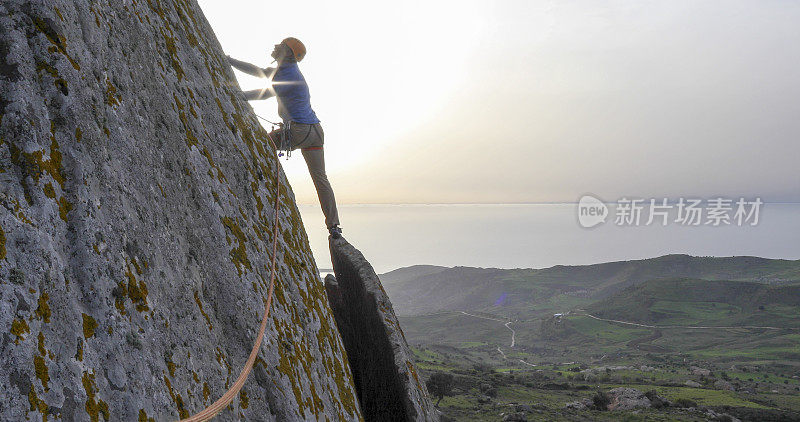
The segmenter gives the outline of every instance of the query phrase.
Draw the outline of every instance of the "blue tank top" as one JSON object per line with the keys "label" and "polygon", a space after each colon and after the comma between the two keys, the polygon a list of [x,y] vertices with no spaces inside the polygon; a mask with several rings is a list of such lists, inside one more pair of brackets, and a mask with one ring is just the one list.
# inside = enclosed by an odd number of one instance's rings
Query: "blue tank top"
{"label": "blue tank top", "polygon": [[272,79],[273,87],[276,93],[278,105],[278,112],[281,118],[285,121],[290,121],[307,124],[314,124],[320,122],[310,104],[310,94],[308,86],[296,62],[283,62],[276,70]]}

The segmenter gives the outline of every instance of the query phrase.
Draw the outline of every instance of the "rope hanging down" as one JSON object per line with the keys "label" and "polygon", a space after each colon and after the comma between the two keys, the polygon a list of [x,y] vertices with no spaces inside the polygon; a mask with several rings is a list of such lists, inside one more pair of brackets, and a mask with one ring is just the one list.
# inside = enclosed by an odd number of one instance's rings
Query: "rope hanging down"
{"label": "rope hanging down", "polygon": [[[251,371],[263,340],[268,319],[273,293],[275,274],[277,237],[279,220],[278,220],[280,189],[280,180],[279,176],[280,164],[276,161],[275,180],[276,191],[275,198],[275,214],[273,234],[272,256],[269,291],[260,327],[258,336],[252,349],[248,359],[237,380],[225,394],[210,406],[198,413],[188,418],[182,420],[181,422],[204,422],[209,420],[231,403],[233,399],[240,391],[248,377]],[[275,147],[275,143],[269,135],[267,136]],[[275,151],[279,150],[276,146]]]}

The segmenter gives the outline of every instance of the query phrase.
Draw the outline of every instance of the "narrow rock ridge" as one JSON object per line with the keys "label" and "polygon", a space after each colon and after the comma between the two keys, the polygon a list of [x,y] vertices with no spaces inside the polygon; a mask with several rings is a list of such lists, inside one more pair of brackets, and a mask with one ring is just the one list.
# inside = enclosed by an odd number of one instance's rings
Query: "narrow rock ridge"
{"label": "narrow rock ridge", "polygon": [[329,238],[329,244],[335,277],[328,274],[325,280],[325,287],[336,322],[346,349],[363,415],[366,421],[439,421],[439,412],[433,405],[423,380],[413,364],[413,357],[401,327],[394,312],[390,301],[373,268],[360,252],[343,238],[335,239]]}

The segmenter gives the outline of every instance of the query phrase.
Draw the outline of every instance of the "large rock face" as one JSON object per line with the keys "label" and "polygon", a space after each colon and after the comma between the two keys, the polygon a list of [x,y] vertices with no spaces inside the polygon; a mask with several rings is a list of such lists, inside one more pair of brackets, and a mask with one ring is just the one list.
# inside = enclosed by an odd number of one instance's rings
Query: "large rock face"
{"label": "large rock face", "polygon": [[[244,99],[209,24],[194,1],[138,0],[112,1],[4,0],[0,5],[0,313],[0,420],[168,420],[193,414],[220,397],[238,375],[252,346],[268,290],[273,218],[271,207],[278,190],[271,177],[279,164],[263,130]],[[241,394],[220,415],[219,420],[362,420],[347,359],[290,189],[282,186],[276,286],[267,333],[256,364]]]}
{"label": "large rock face", "polygon": [[439,421],[440,415],[433,405],[424,381],[415,368],[412,354],[388,297],[372,267],[360,252],[343,238],[329,240],[332,262],[336,276],[326,276],[325,286],[336,320],[337,325],[348,352],[348,356],[354,377],[359,400],[366,421],[386,422]]}

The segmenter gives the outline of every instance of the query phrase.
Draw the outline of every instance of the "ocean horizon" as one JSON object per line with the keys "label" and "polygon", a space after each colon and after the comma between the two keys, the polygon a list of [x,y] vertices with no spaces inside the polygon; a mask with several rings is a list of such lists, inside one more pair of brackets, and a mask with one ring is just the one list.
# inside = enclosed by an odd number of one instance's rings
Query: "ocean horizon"
{"label": "ocean horizon", "polygon": [[[667,225],[658,219],[646,226],[647,215],[643,215],[639,225],[615,224],[614,203],[605,203],[611,206],[606,222],[591,228],[582,227],[578,220],[577,203],[458,204],[343,204],[338,207],[344,237],[362,252],[378,274],[417,264],[495,268],[545,268],[557,265],[583,265],[607,262],[649,258],[671,254],[685,254],[697,256],[755,256],[780,259],[800,259],[800,203],[769,202],[760,206],[757,225],[729,223],[716,226],[710,224],[682,225],[675,222],[674,211],[667,219]],[[318,204],[299,204],[299,208],[317,264],[320,269],[331,268],[323,215]]]}

